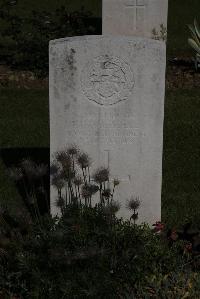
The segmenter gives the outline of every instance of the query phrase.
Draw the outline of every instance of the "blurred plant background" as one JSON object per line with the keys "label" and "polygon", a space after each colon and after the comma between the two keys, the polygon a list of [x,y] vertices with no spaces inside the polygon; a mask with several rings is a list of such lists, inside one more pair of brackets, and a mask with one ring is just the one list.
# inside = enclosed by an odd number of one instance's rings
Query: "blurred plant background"
{"label": "blurred plant background", "polygon": [[28,11],[28,14],[20,14],[17,8],[20,1],[2,0],[0,4],[0,22],[1,26],[0,33],[0,62],[4,63],[16,69],[20,69],[32,71],[38,76],[44,77],[48,75],[48,51],[49,41],[53,39],[76,35],[97,34],[99,31],[99,23],[93,21],[91,12],[87,11],[82,7],[81,9],[70,12],[68,6],[59,6],[51,11],[32,10]]}

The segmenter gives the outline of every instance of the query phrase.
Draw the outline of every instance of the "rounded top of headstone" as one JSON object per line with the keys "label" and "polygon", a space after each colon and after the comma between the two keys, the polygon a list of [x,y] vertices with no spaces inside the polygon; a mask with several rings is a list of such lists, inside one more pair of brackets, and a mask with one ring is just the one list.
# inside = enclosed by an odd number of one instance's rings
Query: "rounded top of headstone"
{"label": "rounded top of headstone", "polygon": [[115,41],[123,40],[133,42],[133,41],[137,43],[138,42],[146,44],[159,45],[165,47],[167,47],[166,46],[165,42],[158,40],[150,39],[152,38],[142,37],[132,36],[118,35],[112,36],[114,35],[87,35],[83,36],[78,36],[68,37],[51,40],[49,42],[49,46],[51,46],[62,43],[66,43],[83,41],[102,40],[110,40]]}

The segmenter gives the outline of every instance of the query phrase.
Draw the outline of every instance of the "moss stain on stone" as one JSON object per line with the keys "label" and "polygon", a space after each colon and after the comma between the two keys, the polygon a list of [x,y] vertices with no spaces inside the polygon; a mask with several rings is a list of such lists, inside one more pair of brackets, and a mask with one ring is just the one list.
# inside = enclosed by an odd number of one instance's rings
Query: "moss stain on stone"
{"label": "moss stain on stone", "polygon": [[70,51],[69,55],[68,53],[66,57],[68,66],[69,66],[69,70],[72,71],[71,73],[72,77],[74,75],[74,71],[76,71],[76,69],[77,69],[75,65],[76,61],[75,62],[74,56],[76,52],[75,49],[71,48]]}

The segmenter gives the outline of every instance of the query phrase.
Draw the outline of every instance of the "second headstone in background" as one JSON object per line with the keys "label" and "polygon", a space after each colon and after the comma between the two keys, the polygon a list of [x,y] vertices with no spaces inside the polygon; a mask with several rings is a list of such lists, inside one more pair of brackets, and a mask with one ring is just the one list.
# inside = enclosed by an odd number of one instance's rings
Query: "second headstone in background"
{"label": "second headstone in background", "polygon": [[103,34],[120,35],[124,35],[145,37],[161,39],[166,39],[161,35],[166,35],[167,25],[168,0],[103,0],[103,4],[102,21],[103,25],[102,32]]}

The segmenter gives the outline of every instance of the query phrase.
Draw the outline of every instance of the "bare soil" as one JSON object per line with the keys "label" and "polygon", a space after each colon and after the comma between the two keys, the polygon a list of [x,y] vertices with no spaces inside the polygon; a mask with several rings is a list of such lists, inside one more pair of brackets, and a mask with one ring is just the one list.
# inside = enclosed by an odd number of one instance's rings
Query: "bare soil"
{"label": "bare soil", "polygon": [[26,71],[13,70],[10,68],[4,65],[0,65],[0,87],[18,88],[29,89],[35,89],[48,88],[48,78],[40,79],[42,78],[37,78],[32,72]]}
{"label": "bare soil", "polygon": [[191,89],[195,88],[200,87],[200,71],[196,71],[195,69],[194,62],[188,59],[182,59],[178,58],[180,59],[175,59],[168,61],[166,75],[166,85],[167,89]]}
{"label": "bare soil", "polygon": [[[200,87],[200,73],[195,70],[193,61],[185,59],[186,58],[182,59],[178,58],[180,59],[175,59],[168,61],[167,65],[166,78],[166,89],[190,89]],[[36,77],[33,72],[25,71],[14,70],[4,65],[0,65],[0,87],[18,88],[31,89],[48,89],[48,78],[41,79]]]}

